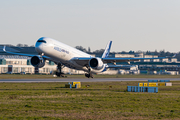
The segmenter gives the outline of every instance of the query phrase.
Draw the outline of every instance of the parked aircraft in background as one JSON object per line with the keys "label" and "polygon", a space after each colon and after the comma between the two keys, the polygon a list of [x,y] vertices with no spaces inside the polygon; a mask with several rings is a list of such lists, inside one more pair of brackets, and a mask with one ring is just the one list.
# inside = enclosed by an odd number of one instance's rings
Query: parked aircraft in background
{"label": "parked aircraft in background", "polygon": [[[3,49],[3,50],[8,53],[23,56],[27,56],[31,57],[31,64],[35,67],[41,68],[42,67],[45,65],[45,61],[48,60],[52,61],[57,64],[57,70],[56,75],[58,76],[62,76],[62,74],[63,74],[61,70],[63,66],[67,66],[66,67],[78,70],[82,70],[86,72],[85,75],[85,76],[89,78],[93,78],[93,74],[96,73],[104,72],[105,71],[109,68],[117,68],[122,66],[116,65],[116,62],[127,62],[143,60],[148,59],[162,59],[166,57],[156,58],[108,58],[112,42],[113,41],[109,41],[102,56],[103,57],[94,57],[86,53],[74,48],[67,45],[51,38],[46,37],[42,37],[38,39],[35,45],[35,50],[40,54],[38,55],[34,55],[17,53],[8,51],[5,50],[5,45]],[[112,63],[115,65],[109,65],[106,63]]]}

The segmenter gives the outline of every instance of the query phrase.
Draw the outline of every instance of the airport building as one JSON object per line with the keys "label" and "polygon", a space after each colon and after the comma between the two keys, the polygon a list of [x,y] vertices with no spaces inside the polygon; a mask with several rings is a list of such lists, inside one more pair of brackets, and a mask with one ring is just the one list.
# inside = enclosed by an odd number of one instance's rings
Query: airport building
{"label": "airport building", "polygon": [[7,55],[9,56],[4,56],[4,57],[0,59],[0,73],[10,73],[8,74],[14,73],[18,73],[27,74],[25,73],[31,74],[36,73],[49,74],[53,72],[56,68],[56,65],[50,61],[46,61],[45,66],[42,68],[37,68],[33,67],[30,63],[30,58],[26,57],[16,56],[11,56]]}
{"label": "airport building", "polygon": [[[123,66],[121,68],[115,69],[111,69],[99,74],[141,74],[139,73],[148,74],[171,74],[175,75],[179,74],[180,70],[180,64],[177,60],[176,58],[169,59],[167,58],[165,59],[143,60],[136,62],[132,62],[131,65],[127,66],[127,63],[116,63],[118,64]],[[31,74],[37,73],[42,74],[52,74],[57,69],[57,65],[54,62],[46,60],[45,66],[41,68],[36,68],[31,65],[30,61],[30,57],[14,55],[8,54],[3,51],[3,46],[5,45],[0,45],[0,74],[7,73],[11,74],[12,73]],[[6,50],[9,51],[22,53],[27,54],[37,55],[38,54],[35,50],[34,47],[17,47],[6,45]],[[145,55],[142,53],[138,54],[110,54],[110,57],[121,57],[142,58],[140,57],[149,58],[156,58],[159,56],[151,55]],[[61,70],[67,74],[84,74],[84,71],[82,71],[76,70],[65,67]],[[100,57],[102,55],[98,55],[92,54],[92,56]],[[124,66],[122,65],[126,65],[126,66]]]}

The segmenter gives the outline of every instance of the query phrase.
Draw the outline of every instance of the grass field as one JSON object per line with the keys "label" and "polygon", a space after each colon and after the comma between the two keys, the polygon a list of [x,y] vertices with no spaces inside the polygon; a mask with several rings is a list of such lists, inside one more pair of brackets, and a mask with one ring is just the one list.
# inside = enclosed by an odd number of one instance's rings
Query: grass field
{"label": "grass field", "polygon": [[[127,85],[137,86],[138,82],[82,82],[82,88],[78,89],[72,89],[64,88],[64,83],[0,83],[0,119],[26,119],[31,120],[48,119],[46,120],[53,119],[57,120],[66,119],[92,119],[90,120],[99,119],[103,119],[107,120],[114,119],[149,119],[180,119],[180,82],[173,81],[173,87],[159,87],[159,93],[134,93],[126,92]],[[90,85],[90,87],[86,88],[85,85]],[[110,85],[113,88],[109,88]]]}

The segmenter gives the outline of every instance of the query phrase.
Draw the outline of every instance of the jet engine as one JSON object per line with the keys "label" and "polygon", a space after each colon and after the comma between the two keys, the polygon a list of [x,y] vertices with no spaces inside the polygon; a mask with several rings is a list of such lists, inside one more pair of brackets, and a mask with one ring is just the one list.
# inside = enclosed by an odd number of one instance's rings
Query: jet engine
{"label": "jet engine", "polygon": [[92,58],[89,62],[89,66],[93,69],[99,70],[103,68],[104,66],[104,65],[101,59],[99,58]]}
{"label": "jet engine", "polygon": [[33,56],[31,59],[31,64],[35,67],[41,68],[42,67],[45,65],[45,61],[42,57],[38,56]]}

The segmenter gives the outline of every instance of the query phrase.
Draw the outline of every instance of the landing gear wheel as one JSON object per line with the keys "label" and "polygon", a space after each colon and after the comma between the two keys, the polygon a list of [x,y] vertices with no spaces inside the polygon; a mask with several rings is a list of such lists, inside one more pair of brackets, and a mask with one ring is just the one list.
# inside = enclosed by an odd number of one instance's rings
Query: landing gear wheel
{"label": "landing gear wheel", "polygon": [[85,77],[89,78],[93,78],[94,77],[92,73],[91,74],[91,70],[90,67],[86,67],[88,68],[88,73],[85,73]]}
{"label": "landing gear wheel", "polygon": [[57,67],[57,70],[56,75],[59,77],[66,77],[64,73],[60,71],[62,70],[62,64],[59,63]]}
{"label": "landing gear wheel", "polygon": [[85,73],[85,77],[89,78],[93,78],[95,76],[91,75],[93,74]]}
{"label": "landing gear wheel", "polygon": [[65,77],[64,73],[60,72],[62,73],[58,72],[56,72],[56,75],[59,77]]}
{"label": "landing gear wheel", "polygon": [[85,74],[85,75],[88,79],[90,76],[90,74],[86,73]]}

